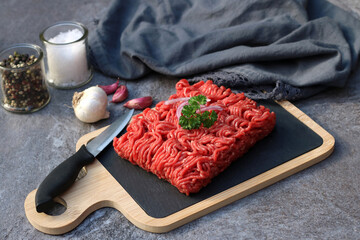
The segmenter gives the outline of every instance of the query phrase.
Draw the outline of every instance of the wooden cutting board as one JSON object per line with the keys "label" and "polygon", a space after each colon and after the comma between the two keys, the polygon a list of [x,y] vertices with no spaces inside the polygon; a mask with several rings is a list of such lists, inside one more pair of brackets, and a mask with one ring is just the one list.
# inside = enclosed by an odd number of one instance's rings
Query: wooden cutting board
{"label": "wooden cutting board", "polygon": [[[118,210],[130,221],[139,228],[151,232],[160,233],[169,231],[259,190],[302,170],[326,158],[332,153],[335,141],[333,137],[315,122],[288,101],[270,104],[270,110],[276,109],[277,123],[273,133],[257,144],[244,156],[233,164],[222,174],[217,177],[198,194],[187,196],[180,193],[168,183],[114,155],[111,145],[91,164],[86,167],[87,175],[75,182],[73,186],[58,198],[58,202],[66,207],[66,211],[60,215],[54,216],[37,212],[35,206],[35,199],[36,189],[29,193],[24,204],[26,216],[31,224],[38,230],[48,234],[58,235],[70,231],[80,224],[88,215],[102,207],[112,207]],[[102,132],[106,127],[85,135],[78,140],[76,150]]]}

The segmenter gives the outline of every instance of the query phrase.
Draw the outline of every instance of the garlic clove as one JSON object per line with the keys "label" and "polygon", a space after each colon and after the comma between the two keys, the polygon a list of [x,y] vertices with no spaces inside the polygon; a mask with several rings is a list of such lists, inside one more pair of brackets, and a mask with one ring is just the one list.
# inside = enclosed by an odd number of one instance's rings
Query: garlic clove
{"label": "garlic clove", "polygon": [[125,107],[139,110],[144,109],[152,104],[153,100],[151,96],[147,96],[145,97],[133,99],[129,101],[124,104]]}
{"label": "garlic clove", "polygon": [[126,86],[124,85],[120,85],[114,94],[112,98],[112,101],[110,102],[117,103],[124,101],[128,96],[128,91]]}
{"label": "garlic clove", "polygon": [[107,106],[108,102],[107,99],[107,95],[104,90],[97,86],[94,86],[87,89],[82,92],[75,92],[73,96],[72,103],[75,115],[80,121],[87,123],[93,123],[103,119],[109,118],[110,114],[107,110]]}
{"label": "garlic clove", "polygon": [[107,95],[109,95],[113,93],[117,90],[119,82],[119,80],[117,80],[117,82],[110,85],[96,85],[99,87],[104,90]]}

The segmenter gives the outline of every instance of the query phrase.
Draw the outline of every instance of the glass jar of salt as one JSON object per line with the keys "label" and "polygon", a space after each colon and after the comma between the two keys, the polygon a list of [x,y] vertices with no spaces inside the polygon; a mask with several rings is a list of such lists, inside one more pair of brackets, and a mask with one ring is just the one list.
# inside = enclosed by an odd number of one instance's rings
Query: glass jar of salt
{"label": "glass jar of salt", "polygon": [[90,81],[92,77],[92,70],[88,63],[86,51],[87,51],[87,43],[88,31],[86,27],[79,23],[66,21],[68,22],[59,22],[47,28],[40,34],[40,38],[44,45],[46,53],[45,66],[46,79],[50,86],[62,89],[68,89],[80,87]]}

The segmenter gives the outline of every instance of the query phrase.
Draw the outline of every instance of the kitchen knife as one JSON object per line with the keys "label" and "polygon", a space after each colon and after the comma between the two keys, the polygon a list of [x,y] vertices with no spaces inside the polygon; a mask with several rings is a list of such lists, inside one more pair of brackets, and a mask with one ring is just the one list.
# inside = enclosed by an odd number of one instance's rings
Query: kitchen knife
{"label": "kitchen knife", "polygon": [[35,198],[36,209],[38,213],[45,212],[53,207],[55,204],[54,198],[67,190],[75,181],[81,169],[85,166],[93,162],[95,158],[125,127],[130,120],[135,109],[132,109],[122,116],[113,123],[100,134],[86,145],[82,145],[78,151],[55,168],[43,181],[38,187]]}

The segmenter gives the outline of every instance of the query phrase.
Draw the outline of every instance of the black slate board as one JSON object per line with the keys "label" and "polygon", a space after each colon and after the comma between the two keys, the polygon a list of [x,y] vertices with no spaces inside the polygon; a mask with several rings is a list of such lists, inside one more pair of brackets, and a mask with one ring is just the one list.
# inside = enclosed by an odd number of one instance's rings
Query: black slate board
{"label": "black slate board", "polygon": [[172,214],[230,188],[286,162],[322,145],[323,139],[300,121],[275,102],[265,101],[257,101],[261,104],[269,108],[276,113],[277,121],[273,132],[267,137],[259,142],[247,153],[235,162],[221,174],[214,178],[210,184],[202,189],[199,193],[188,196],[179,192],[176,188],[167,182],[158,178],[157,176],[142,169],[119,157],[114,150],[111,143],[97,158],[101,163],[149,216],[156,218],[162,218]]}

